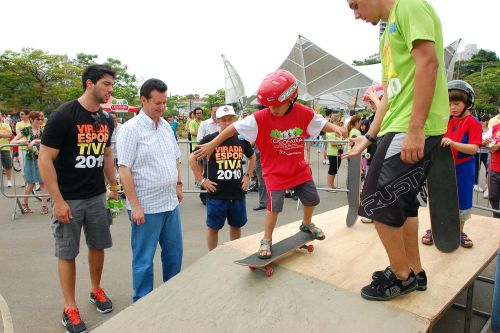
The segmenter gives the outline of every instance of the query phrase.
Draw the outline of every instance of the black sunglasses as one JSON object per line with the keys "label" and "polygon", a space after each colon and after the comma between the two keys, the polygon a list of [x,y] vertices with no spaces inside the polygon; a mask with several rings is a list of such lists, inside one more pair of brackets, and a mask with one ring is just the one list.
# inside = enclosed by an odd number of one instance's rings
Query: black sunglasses
{"label": "black sunglasses", "polygon": [[101,117],[99,113],[90,113],[91,117],[93,121],[93,124],[94,130],[98,130],[100,125],[102,125]]}

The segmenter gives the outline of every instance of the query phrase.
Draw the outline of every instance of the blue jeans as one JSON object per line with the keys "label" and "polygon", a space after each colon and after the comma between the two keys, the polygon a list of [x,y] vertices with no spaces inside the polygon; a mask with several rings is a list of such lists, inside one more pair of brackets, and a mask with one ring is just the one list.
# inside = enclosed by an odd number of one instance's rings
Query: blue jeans
{"label": "blue jeans", "polygon": [[491,326],[493,333],[500,333],[500,248],[497,253],[496,262],[496,269],[494,289],[493,296],[492,315],[491,322]]}
{"label": "blue jeans", "polygon": [[[140,226],[131,221],[132,272],[134,293],[133,298],[134,302],[146,295],[153,290],[154,275],[153,262],[158,242],[161,248],[161,256],[163,272],[163,281],[165,282],[180,272],[181,268],[183,252],[182,235],[179,209],[178,205],[174,210],[170,211],[152,214],[145,214],[145,223]],[[129,217],[132,212],[128,211]]]}

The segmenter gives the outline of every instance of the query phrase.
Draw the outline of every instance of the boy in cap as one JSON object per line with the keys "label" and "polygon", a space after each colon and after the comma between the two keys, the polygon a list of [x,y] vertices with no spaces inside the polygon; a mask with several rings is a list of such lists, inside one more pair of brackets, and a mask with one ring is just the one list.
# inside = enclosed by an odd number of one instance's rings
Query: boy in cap
{"label": "boy in cap", "polygon": [[[207,210],[207,244],[209,252],[218,246],[218,233],[227,219],[229,226],[230,241],[241,237],[241,229],[247,221],[245,195],[250,179],[250,175],[254,172],[256,157],[249,142],[239,138],[238,135],[234,134],[216,146],[214,151],[210,156],[204,178],[202,168],[197,162],[195,153],[191,154],[189,162],[196,179],[207,192],[206,204]],[[216,112],[216,122],[221,132],[234,123],[236,116],[232,105],[219,106]],[[205,135],[201,140],[200,144],[211,142],[220,132]],[[248,171],[244,173],[242,167],[244,155],[249,159]]]}

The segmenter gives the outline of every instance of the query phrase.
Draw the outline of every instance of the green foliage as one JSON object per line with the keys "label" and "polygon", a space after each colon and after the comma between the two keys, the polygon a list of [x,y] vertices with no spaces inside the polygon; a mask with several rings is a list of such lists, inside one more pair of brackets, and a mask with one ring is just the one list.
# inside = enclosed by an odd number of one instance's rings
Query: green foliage
{"label": "green foliage", "polygon": [[476,99],[475,108],[480,111],[487,111],[491,113],[496,113],[497,107],[500,103],[500,61],[495,52],[482,49],[472,57],[470,61],[459,61],[455,63],[454,74],[454,79],[458,79],[466,81],[471,84],[475,91]]}
{"label": "green foliage", "polygon": [[[6,51],[0,55],[0,98],[3,108],[10,111],[26,108],[32,110],[40,110],[49,113],[64,102],[80,97],[82,90],[81,75],[85,67],[95,63],[97,55],[86,54],[82,53],[77,54],[76,59],[71,59],[64,55],[54,55],[38,49],[26,48],[20,52]],[[136,104],[138,94],[137,77],[128,73],[128,67],[116,59],[109,58],[105,63],[110,65],[117,73],[116,82],[114,88],[114,96],[128,100],[131,105]]]}
{"label": "green foliage", "polygon": [[464,80],[471,84],[475,91],[476,96],[475,105],[476,110],[487,111],[491,113],[496,113],[497,107],[500,103],[500,62],[497,61],[496,65],[488,68],[483,69],[483,71],[474,73],[464,78]]}
{"label": "green foliage", "polygon": [[225,103],[225,92],[223,88],[216,90],[215,94],[207,94],[205,95],[206,103],[206,108],[208,112],[209,115],[210,111],[210,110],[213,105],[224,105]]}
{"label": "green foliage", "polygon": [[75,79],[81,71],[67,56],[56,55],[52,55],[40,50],[25,48],[22,52],[6,51],[0,56],[0,98],[5,108],[17,110],[24,108],[46,111],[53,109],[67,99],[68,95],[72,93],[78,87],[79,83]]}
{"label": "green foliage", "polygon": [[359,66],[368,65],[377,64],[381,62],[379,57],[375,58],[366,58],[363,60],[353,60],[352,66]]}
{"label": "green foliage", "polygon": [[139,92],[139,88],[137,82],[137,76],[128,73],[128,66],[124,64],[119,60],[111,58],[109,58],[104,62],[115,70],[116,74],[115,83],[113,89],[113,96],[126,99],[129,101],[133,101]]}

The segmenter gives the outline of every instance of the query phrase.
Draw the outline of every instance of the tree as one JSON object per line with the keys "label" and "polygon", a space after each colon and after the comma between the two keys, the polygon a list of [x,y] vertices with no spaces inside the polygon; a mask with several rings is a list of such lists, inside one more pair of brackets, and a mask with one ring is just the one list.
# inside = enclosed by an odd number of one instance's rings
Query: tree
{"label": "tree", "polygon": [[215,94],[206,94],[205,96],[207,108],[209,111],[213,105],[224,105],[225,103],[225,92],[223,88],[216,90]]}
{"label": "tree", "polygon": [[138,94],[137,76],[128,73],[128,65],[122,64],[120,60],[109,58],[104,62],[115,70],[116,74],[115,80],[115,84],[113,88],[113,96],[125,99],[130,102],[134,101]]}
{"label": "tree", "polygon": [[482,111],[487,111],[490,113],[495,113],[500,102],[500,66],[497,65],[484,69],[482,73],[478,72],[472,74],[464,78],[464,80],[471,84],[475,92],[475,109]]}
{"label": "tree", "polygon": [[25,48],[20,52],[6,51],[0,57],[0,98],[6,108],[13,109],[29,108],[44,111],[51,111],[64,101],[68,100],[71,93],[79,84],[78,75],[80,72],[79,68],[66,56],[56,55],[52,55],[37,49]]}

